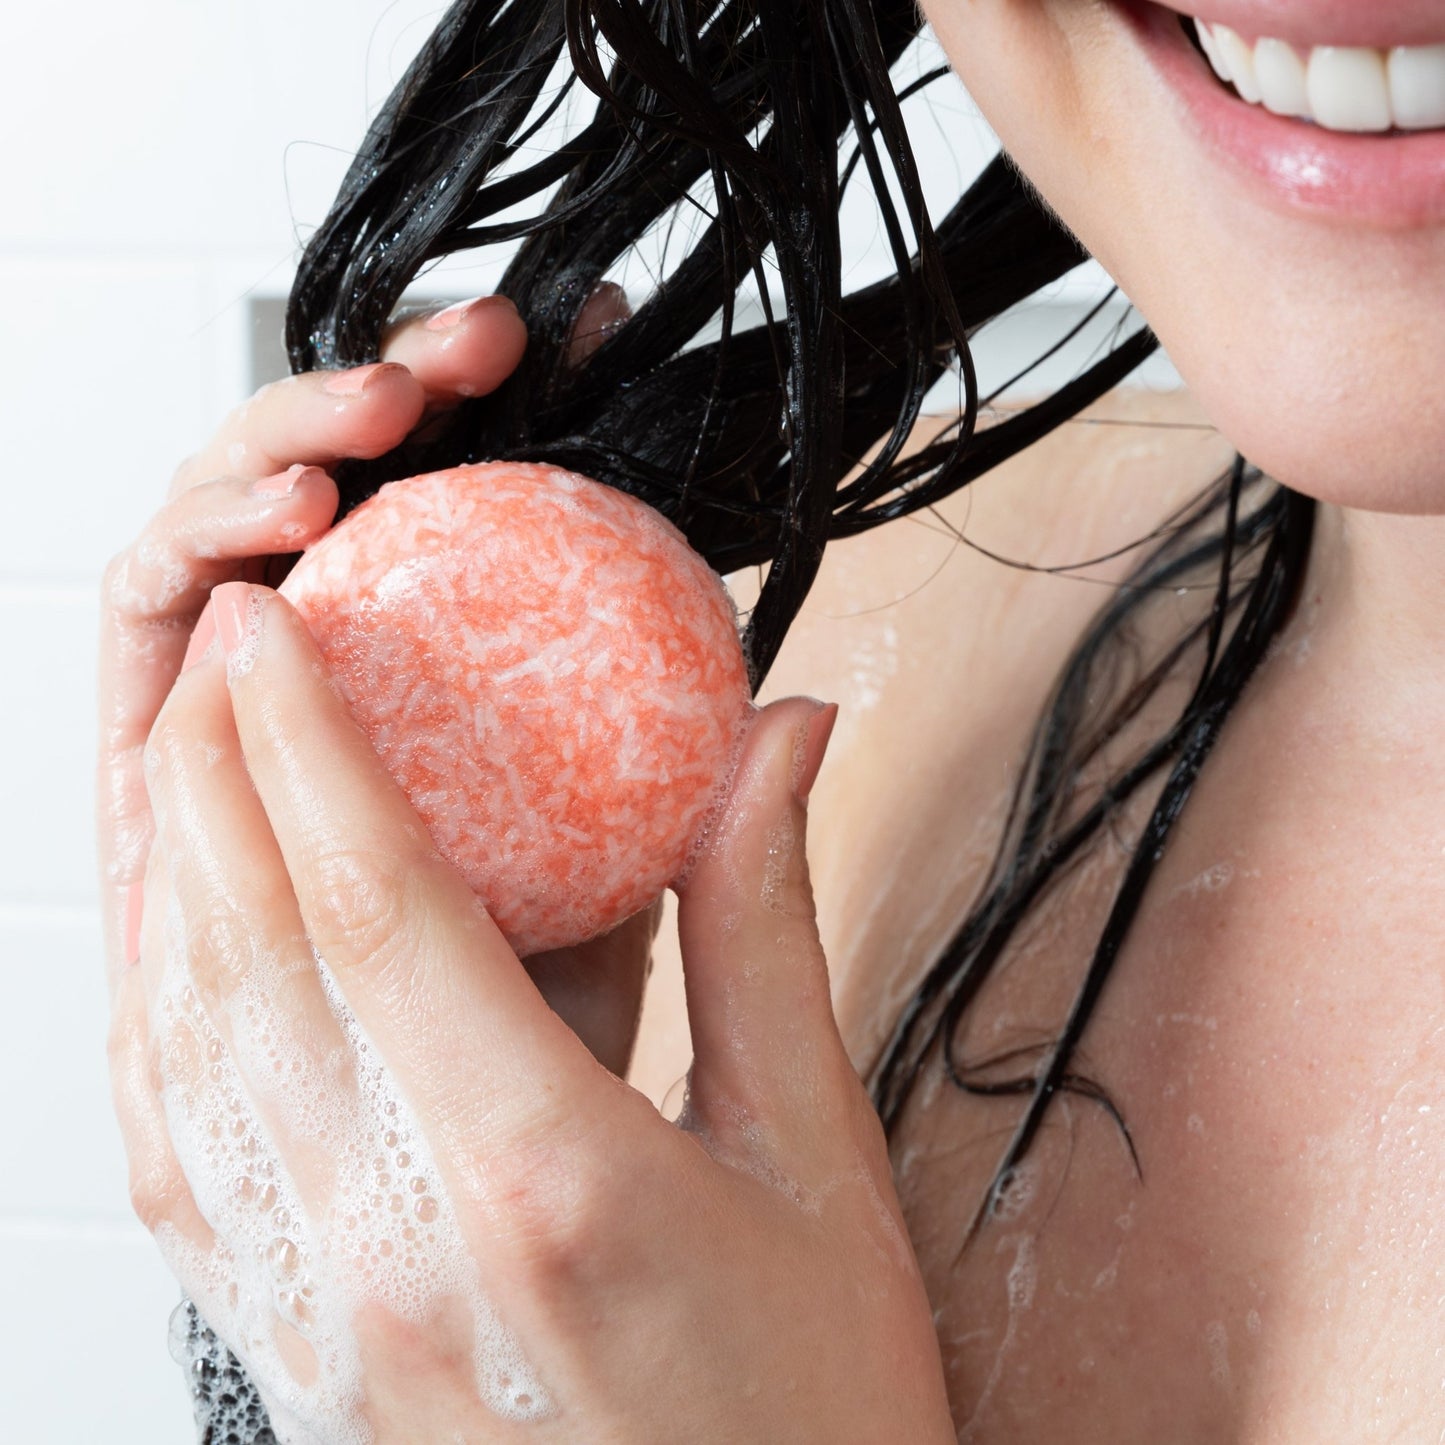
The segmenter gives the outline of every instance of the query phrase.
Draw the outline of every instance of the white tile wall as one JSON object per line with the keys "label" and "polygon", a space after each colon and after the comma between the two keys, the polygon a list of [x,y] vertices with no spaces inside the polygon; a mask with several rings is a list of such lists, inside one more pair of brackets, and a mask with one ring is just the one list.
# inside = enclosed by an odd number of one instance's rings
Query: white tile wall
{"label": "white tile wall", "polygon": [[[90,799],[96,574],[156,505],[172,468],[248,390],[248,297],[285,295],[296,235],[319,219],[368,115],[441,11],[435,0],[126,0],[23,0],[7,7],[0,72],[0,282],[6,341],[0,352],[5,517],[0,536],[0,906],[0,1098],[9,1104],[0,1150],[0,1441],[45,1445],[184,1445],[191,1435],[185,1398],[165,1348],[166,1319],[177,1294],[126,1205],[124,1165],[110,1113],[102,1048],[105,1012],[92,881]],[[947,187],[988,141],[962,98],[922,135],[925,169]],[[485,270],[429,283],[461,295],[485,285]],[[872,237],[861,235],[856,281],[869,272]]]}

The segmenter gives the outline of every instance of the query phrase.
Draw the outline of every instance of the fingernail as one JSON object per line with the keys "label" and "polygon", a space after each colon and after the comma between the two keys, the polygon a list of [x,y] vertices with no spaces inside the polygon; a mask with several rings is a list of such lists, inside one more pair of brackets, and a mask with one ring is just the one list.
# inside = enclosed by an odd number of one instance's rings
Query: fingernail
{"label": "fingernail", "polygon": [[291,496],[297,485],[303,478],[313,474],[324,475],[321,468],[298,464],[281,473],[259,479],[253,482],[250,488],[251,495],[271,499],[277,499]]}
{"label": "fingernail", "polygon": [[838,704],[830,704],[820,707],[800,730],[795,763],[793,790],[799,802],[806,802],[819,772],[838,714]]}
{"label": "fingernail", "polygon": [[127,966],[133,966],[139,962],[143,896],[143,883],[137,882],[130,885],[127,893],[124,932],[124,953]]}
{"label": "fingernail", "polygon": [[584,302],[575,322],[568,355],[570,364],[579,365],[586,361],[609,339],[624,327],[633,314],[624,289],[613,281],[602,281],[597,284]]}
{"label": "fingernail", "polygon": [[608,310],[612,313],[604,326],[616,329],[633,316],[633,310],[625,290],[620,284],[612,281],[603,281],[598,283],[589,296],[585,306]]}
{"label": "fingernail", "polygon": [[244,582],[229,582],[212,589],[210,606],[215,614],[215,625],[227,663],[228,677],[235,677],[247,672],[254,661],[259,647],[262,600],[261,591]]}
{"label": "fingernail", "polygon": [[441,331],[453,329],[474,314],[502,306],[516,313],[516,307],[509,297],[499,295],[489,295],[458,302],[429,317],[425,324],[426,330]]}
{"label": "fingernail", "polygon": [[323,390],[329,394],[341,397],[360,397],[373,378],[383,371],[404,371],[403,367],[395,363],[378,362],[334,373],[323,384]]}
{"label": "fingernail", "polygon": [[208,603],[202,612],[192,633],[183,661],[181,672],[183,673],[200,661],[207,651],[216,634],[216,625],[215,616],[212,606]]}

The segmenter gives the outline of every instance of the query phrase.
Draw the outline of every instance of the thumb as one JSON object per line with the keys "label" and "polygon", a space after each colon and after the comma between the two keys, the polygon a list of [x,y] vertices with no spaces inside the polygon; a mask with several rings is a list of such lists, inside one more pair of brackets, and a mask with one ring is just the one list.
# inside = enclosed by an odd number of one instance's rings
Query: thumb
{"label": "thumb", "polygon": [[808,699],[788,699],[765,708],[753,723],[725,809],[679,890],[678,923],[695,1060],[689,1082],[689,1109],[698,1124],[717,1135],[743,1123],[763,1123],[780,1143],[794,1120],[819,1121],[832,1114],[833,1092],[845,1078],[856,1089],[857,1081],[842,1044],[832,1010],[827,968],[819,938],[805,850],[807,793],[818,770],[837,710]]}

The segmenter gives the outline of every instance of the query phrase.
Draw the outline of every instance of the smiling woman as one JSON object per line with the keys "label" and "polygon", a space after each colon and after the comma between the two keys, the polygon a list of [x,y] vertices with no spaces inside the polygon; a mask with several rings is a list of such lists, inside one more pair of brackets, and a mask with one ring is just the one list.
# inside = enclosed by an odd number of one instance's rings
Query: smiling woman
{"label": "smiling woman", "polygon": [[[1445,745],[1427,721],[1445,707],[1445,399],[1445,126],[1427,125],[1442,25],[1423,5],[1231,0],[1194,15],[1141,0],[927,0],[927,20],[1009,150],[935,226],[928,220],[889,73],[918,27],[912,0],[502,3],[455,5],[376,124],[301,268],[288,322],[295,377],[263,393],[181,471],[176,497],[110,576],[106,689],[117,1091],[143,1212],[207,1320],[244,1359],[284,1440],[972,1441],[1206,1445],[1440,1436],[1445,1292],[1437,1181],[1445,1167],[1445,991],[1438,969]],[[687,1103],[675,1123],[627,1083],[653,915],[568,951],[521,959],[395,785],[267,565],[397,476],[496,457],[582,470],[662,511],[719,570],[760,564],[743,640],[754,684],[844,700],[826,771],[832,710],[801,696],[769,702],[749,731],[729,800],[675,890],[687,1018],[660,1022],[690,1032]],[[1163,402],[1105,394],[1153,345],[1129,335],[1057,395],[990,416],[971,362],[983,324],[1082,258],[1074,233],[1129,290],[1195,394]],[[391,319],[404,285],[436,256],[497,240],[519,243],[503,292],[428,318]],[[846,295],[839,260],[839,196],[856,173],[872,174],[898,273]],[[605,279],[619,258],[677,209],[704,215],[681,264],[629,309]],[[601,98],[595,118],[553,154],[528,150],[559,57]],[[737,330],[734,295],[776,265],[782,297],[761,328]],[[959,360],[962,416],[921,423],[921,397],[951,356]],[[215,1337],[181,1318],[211,1441]],[[251,1400],[229,1420],[242,1440],[264,1428]]]}
{"label": "smiling woman", "polygon": [[[1445,340],[1419,319],[1445,304],[1445,135],[1437,130],[1346,135],[1251,104],[1220,83],[1184,27],[1185,8],[1128,0],[1086,6],[1064,3],[957,5],[938,0],[924,7],[960,73],[1016,160],[1142,310],[1190,387],[1231,440],[1272,476],[1321,498],[1395,511],[1432,511],[1442,492],[1438,459],[1445,446],[1445,411],[1435,385]],[[1355,55],[1407,46],[1423,54],[1445,41],[1437,6],[1422,4],[1232,2],[1201,6],[1201,18],[1247,38],[1276,38],[1327,67]],[[1409,415],[1409,427],[1365,426],[1362,416]]]}

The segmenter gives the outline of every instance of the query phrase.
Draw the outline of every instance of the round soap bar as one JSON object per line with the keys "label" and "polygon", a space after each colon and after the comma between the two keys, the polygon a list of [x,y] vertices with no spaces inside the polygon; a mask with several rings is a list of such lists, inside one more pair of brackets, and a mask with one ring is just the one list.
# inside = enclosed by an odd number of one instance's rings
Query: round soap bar
{"label": "round soap bar", "polygon": [[728,783],[751,704],[733,605],[718,577],[661,515],[628,495],[557,467],[487,462],[389,483],[306,551],[280,589],[302,613],[350,707],[428,827],[438,848],[459,868],[519,955],[570,945],[604,932],[655,898],[680,872],[702,822]]}

